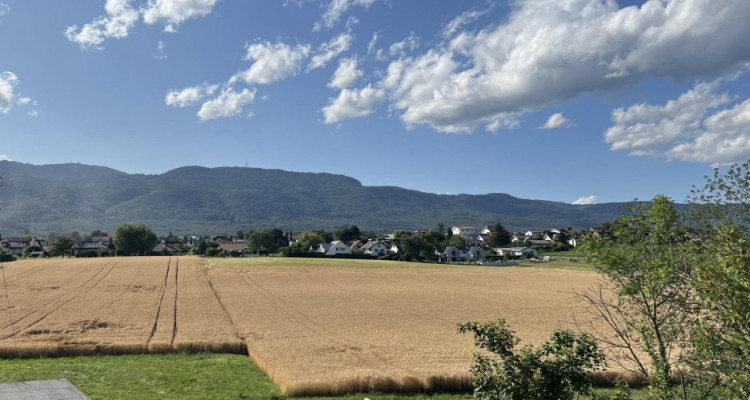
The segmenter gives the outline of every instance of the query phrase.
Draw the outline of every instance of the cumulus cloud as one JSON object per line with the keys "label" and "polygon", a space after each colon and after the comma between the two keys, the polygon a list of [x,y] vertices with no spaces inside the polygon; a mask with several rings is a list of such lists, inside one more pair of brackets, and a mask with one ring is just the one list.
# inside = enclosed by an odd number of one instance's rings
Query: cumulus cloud
{"label": "cumulus cloud", "polygon": [[629,86],[646,78],[663,77],[678,79],[721,73],[750,58],[750,47],[745,44],[750,34],[750,2],[743,0],[706,1],[700,0],[647,0],[643,5],[620,8],[615,1],[589,0],[527,0],[514,3],[512,12],[504,21],[474,32],[457,32],[442,43],[418,56],[403,56],[391,62],[398,67],[398,77],[385,76],[389,83],[379,82],[374,85],[386,88],[392,111],[399,113],[406,126],[426,124],[444,132],[474,132],[480,125],[492,125],[499,115],[530,112],[574,98],[585,93],[595,93]]}
{"label": "cumulus cloud", "polygon": [[319,68],[325,67],[329,61],[336,57],[345,51],[348,50],[353,40],[353,36],[349,32],[345,32],[330,40],[322,44],[318,49],[307,67],[308,71]]}
{"label": "cumulus cloud", "polygon": [[217,97],[203,103],[197,114],[199,118],[203,121],[221,118],[237,116],[243,112],[244,106],[253,102],[255,98],[256,90],[250,90],[246,88],[239,92],[230,87],[225,87]]}
{"label": "cumulus cloud", "polygon": [[728,93],[719,93],[720,85],[725,79],[719,79],[709,83],[700,82],[688,91],[662,105],[655,105],[643,103],[624,108],[615,109],[612,114],[614,125],[605,132],[604,138],[612,150],[623,150],[632,155],[659,157],[686,161],[709,162],[716,166],[742,162],[750,158],[750,99],[737,103]]}
{"label": "cumulus cloud", "polygon": [[568,120],[564,117],[562,113],[556,113],[551,115],[545,124],[540,129],[550,129],[559,128],[568,125]]}
{"label": "cumulus cloud", "polygon": [[0,17],[6,14],[10,11],[10,7],[7,4],[0,2]]}
{"label": "cumulus cloud", "polygon": [[310,46],[306,44],[302,45],[290,46],[280,42],[273,44],[269,42],[259,42],[246,45],[247,54],[244,59],[250,61],[254,61],[253,65],[248,69],[236,75],[236,78],[242,79],[249,84],[259,83],[262,84],[269,84],[287,77],[296,75],[299,71],[303,62],[308,56],[310,52]]}
{"label": "cumulus cloud", "polygon": [[83,48],[100,48],[101,43],[110,38],[120,39],[128,36],[130,31],[140,18],[139,12],[130,5],[131,0],[107,0],[105,6],[106,16],[99,17],[79,29],[77,25],[70,26],[66,29],[65,34],[69,41],[77,42]]}
{"label": "cumulus cloud", "polygon": [[141,9],[144,22],[148,24],[154,24],[158,22],[163,22],[165,26],[164,30],[167,32],[175,32],[178,25],[186,20],[205,16],[212,12],[213,8],[219,0],[149,0],[146,6]]}
{"label": "cumulus cloud", "polygon": [[337,98],[331,100],[329,104],[323,108],[324,118],[325,123],[328,124],[339,122],[343,120],[348,119],[365,116],[373,112],[374,107],[384,100],[385,94],[383,90],[369,85],[361,89],[343,89]]}
{"label": "cumulus cloud", "polygon": [[329,4],[321,18],[321,20],[315,23],[313,30],[318,31],[324,27],[329,28],[333,27],[341,18],[348,11],[355,6],[361,6],[367,8],[381,0],[331,0]]}
{"label": "cumulus cloud", "polygon": [[339,61],[339,65],[332,77],[328,85],[328,87],[340,89],[350,88],[363,74],[363,72],[357,68],[357,58],[345,58]]}
{"label": "cumulus cloud", "polygon": [[169,92],[165,97],[166,104],[170,106],[183,108],[197,103],[201,101],[206,97],[213,95],[218,88],[218,85],[213,85],[203,84],[179,90],[174,90]]}
{"label": "cumulus cloud", "polygon": [[143,21],[148,24],[163,22],[165,32],[175,32],[178,25],[188,19],[202,17],[210,13],[218,0],[150,0],[139,9],[131,7],[132,0],[107,0],[105,6],[106,16],[101,16],[95,19],[90,23],[85,24],[80,28],[76,25],[69,26],[64,33],[69,41],[76,42],[83,48],[101,48],[101,44],[107,39],[114,38],[119,39],[127,37],[143,15]]}
{"label": "cumulus cloud", "polygon": [[574,205],[583,205],[592,204],[596,200],[596,196],[595,195],[591,195],[589,196],[582,197],[571,203]]}
{"label": "cumulus cloud", "polygon": [[6,114],[15,106],[30,103],[31,99],[27,97],[20,96],[15,91],[15,89],[20,82],[17,76],[13,72],[5,71],[0,74],[0,112]]}

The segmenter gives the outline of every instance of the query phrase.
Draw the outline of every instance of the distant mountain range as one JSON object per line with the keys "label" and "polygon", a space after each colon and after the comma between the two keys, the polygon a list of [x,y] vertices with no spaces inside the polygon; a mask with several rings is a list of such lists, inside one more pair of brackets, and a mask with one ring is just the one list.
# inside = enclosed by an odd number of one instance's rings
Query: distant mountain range
{"label": "distant mountain range", "polygon": [[41,236],[49,233],[77,231],[83,233],[98,229],[111,233],[122,223],[145,223],[159,234],[214,234],[275,227],[285,230],[334,229],[344,225],[356,225],[363,229],[381,232],[435,227],[441,221],[447,226],[464,225],[482,226],[499,222],[513,230],[558,227],[586,228],[614,218],[623,212],[618,203],[575,205],[560,202],[520,199],[506,194],[464,195],[440,195],[393,187],[369,187],[350,177],[325,173],[304,173],[265,169],[233,167],[211,168],[192,166],[178,168],[159,175],[129,174],[105,167],[74,164],[35,165],[0,160],[0,175],[5,181],[0,190],[0,234],[8,236],[29,232]]}

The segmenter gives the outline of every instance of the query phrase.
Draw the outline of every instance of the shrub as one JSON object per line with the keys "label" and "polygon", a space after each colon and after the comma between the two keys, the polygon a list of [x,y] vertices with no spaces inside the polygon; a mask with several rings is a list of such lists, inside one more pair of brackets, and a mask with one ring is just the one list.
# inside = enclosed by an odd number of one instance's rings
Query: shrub
{"label": "shrub", "polygon": [[604,362],[604,357],[593,338],[585,333],[575,334],[561,330],[555,331],[548,341],[536,348],[528,346],[515,350],[519,340],[507,326],[504,319],[480,325],[476,322],[469,322],[458,325],[458,333],[473,332],[476,346],[494,353],[495,357],[491,357],[475,354],[471,370],[473,377],[475,398],[486,400],[510,400],[573,399],[576,394],[593,395],[591,379],[585,370],[600,368]]}

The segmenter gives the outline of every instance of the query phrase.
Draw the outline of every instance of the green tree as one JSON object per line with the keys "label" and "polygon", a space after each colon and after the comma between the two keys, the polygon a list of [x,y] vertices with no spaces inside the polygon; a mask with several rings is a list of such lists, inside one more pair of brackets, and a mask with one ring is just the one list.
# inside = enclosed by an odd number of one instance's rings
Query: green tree
{"label": "green tree", "polygon": [[408,261],[436,260],[435,247],[426,236],[408,235],[403,235],[400,241],[401,247],[400,255],[403,260]]}
{"label": "green tree", "polygon": [[723,175],[716,169],[712,178],[707,177],[705,187],[691,191],[691,215],[693,223],[698,228],[695,242],[699,248],[699,260],[696,273],[692,282],[704,310],[699,314],[692,339],[694,350],[691,358],[693,370],[703,372],[703,376],[699,376],[698,381],[717,386],[715,391],[717,398],[736,399],[750,399],[750,231],[750,161],[730,167]]}
{"label": "green tree", "polygon": [[491,234],[488,242],[490,246],[495,247],[501,247],[506,246],[511,243],[512,238],[510,233],[499,223],[494,225],[492,234]]}
{"label": "green tree", "polygon": [[246,237],[248,241],[248,248],[255,250],[264,250],[273,253],[278,251],[280,247],[288,245],[284,232],[277,228],[271,228],[258,232],[251,230],[246,233]]}
{"label": "green tree", "polygon": [[466,239],[463,237],[459,235],[451,235],[444,241],[444,245],[449,246],[461,247],[466,245]]}
{"label": "green tree", "polygon": [[361,236],[360,229],[355,225],[348,227],[344,226],[335,231],[333,235],[334,239],[339,240],[345,243],[347,243],[355,240],[359,240]]}
{"label": "green tree", "polygon": [[299,250],[304,251],[309,251],[311,247],[313,247],[323,243],[329,243],[332,239],[332,234],[328,233],[323,230],[314,230],[312,231],[303,232],[298,239],[298,246]]}
{"label": "green tree", "polygon": [[475,345],[492,353],[493,357],[475,354],[471,370],[473,377],[475,399],[487,400],[557,400],[572,399],[577,395],[592,395],[592,383],[586,371],[601,367],[604,362],[604,354],[599,350],[594,338],[584,333],[576,334],[560,330],[554,332],[548,341],[536,348],[529,346],[516,350],[519,340],[503,319],[481,325],[476,322],[469,322],[458,325],[458,333],[473,333]]}
{"label": "green tree", "polygon": [[64,236],[61,235],[56,237],[50,244],[50,252],[52,256],[61,256],[70,255],[75,242],[72,237]]}
{"label": "green tree", "polygon": [[157,242],[157,238],[154,232],[146,225],[134,225],[125,223],[119,226],[115,232],[113,240],[115,246],[118,254],[123,254],[131,256],[144,255],[149,255]]}
{"label": "green tree", "polygon": [[[646,376],[650,379],[649,394],[652,399],[671,399],[670,375],[673,371],[673,362],[688,338],[691,318],[698,310],[690,284],[694,260],[694,245],[688,239],[686,230],[680,221],[672,200],[665,196],[658,196],[648,203],[637,203],[630,206],[627,214],[617,219],[611,224],[612,234],[605,238],[587,237],[584,242],[583,251],[588,260],[605,279],[595,290],[578,294],[613,331],[596,335],[627,362],[620,364]],[[646,360],[641,354],[641,350],[646,353]]]}

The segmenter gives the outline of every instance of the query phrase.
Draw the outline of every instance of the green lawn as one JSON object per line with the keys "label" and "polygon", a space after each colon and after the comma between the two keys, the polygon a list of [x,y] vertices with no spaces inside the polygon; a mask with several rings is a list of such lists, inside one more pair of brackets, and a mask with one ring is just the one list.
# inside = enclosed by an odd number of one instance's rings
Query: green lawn
{"label": "green lawn", "polygon": [[[169,355],[134,355],[1,360],[0,365],[0,383],[22,381],[66,378],[93,400],[102,399],[126,399],[130,400],[153,399],[223,399],[290,399],[278,390],[267,376],[247,356],[218,354],[173,354]],[[373,400],[466,400],[472,398],[471,394],[398,395],[370,393],[333,397],[306,397],[311,400],[362,400],[366,398]],[[643,389],[633,399],[645,398]],[[603,393],[610,390],[602,389]]]}

